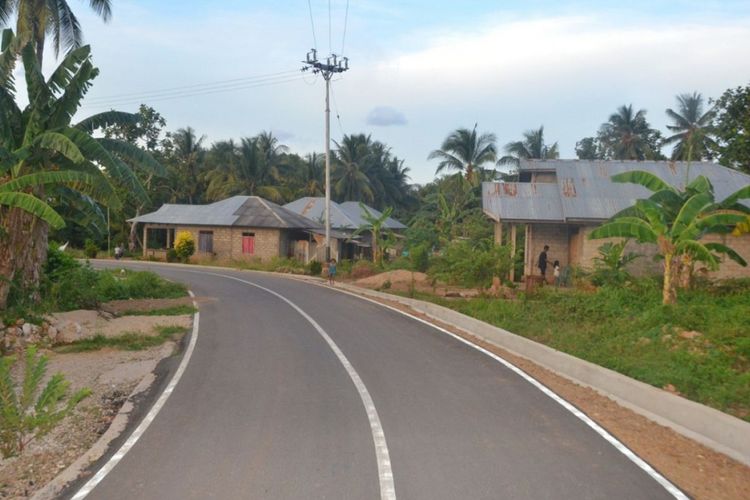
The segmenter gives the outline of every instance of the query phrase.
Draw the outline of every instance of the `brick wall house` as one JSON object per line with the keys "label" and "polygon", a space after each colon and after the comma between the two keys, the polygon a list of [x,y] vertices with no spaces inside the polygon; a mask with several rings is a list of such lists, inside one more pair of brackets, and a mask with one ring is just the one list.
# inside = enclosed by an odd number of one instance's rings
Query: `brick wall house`
{"label": "brick wall house", "polygon": [[164,258],[167,249],[173,247],[175,235],[181,231],[189,231],[193,236],[196,246],[196,256],[228,260],[245,260],[254,259],[269,260],[274,257],[289,257],[307,260],[305,251],[317,232],[323,230],[320,224],[257,196],[237,196],[207,205],[185,205],[165,204],[157,211],[134,218],[130,222],[143,224],[143,254]]}
{"label": "brick wall house", "polygon": [[[651,162],[549,160],[545,161],[525,161],[520,165],[518,182],[488,182],[483,184],[483,207],[485,214],[495,222],[495,243],[516,245],[523,234],[524,276],[541,274],[537,266],[537,260],[545,245],[549,245],[548,257],[551,263],[558,259],[562,266],[578,266],[585,269],[592,269],[600,246],[611,240],[587,238],[593,230],[618,212],[632,205],[635,200],[648,197],[651,193],[639,185],[611,182],[611,176],[628,170],[645,170],[653,173],[665,181],[680,188],[699,175],[705,175],[713,184],[717,200],[721,200],[742,187],[750,184],[750,176],[710,162],[694,162],[690,165],[680,162]],[[653,259],[657,252],[656,245],[643,245],[630,240],[625,252],[634,252],[642,255],[630,264],[628,270],[636,276],[659,273],[663,263]],[[750,234],[737,237],[730,235],[709,235],[704,241],[719,241],[726,244],[750,263]],[[711,278],[750,277],[750,267],[744,267],[727,258],[718,270],[706,274]]]}

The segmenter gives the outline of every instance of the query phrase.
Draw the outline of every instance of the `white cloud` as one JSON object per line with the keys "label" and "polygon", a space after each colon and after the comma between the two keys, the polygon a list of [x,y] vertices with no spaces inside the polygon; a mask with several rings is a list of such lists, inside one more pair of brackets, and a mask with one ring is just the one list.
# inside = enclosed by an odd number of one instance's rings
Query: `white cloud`
{"label": "white cloud", "polygon": [[368,112],[365,122],[369,125],[382,126],[405,125],[407,121],[403,113],[391,107],[385,106],[377,106]]}

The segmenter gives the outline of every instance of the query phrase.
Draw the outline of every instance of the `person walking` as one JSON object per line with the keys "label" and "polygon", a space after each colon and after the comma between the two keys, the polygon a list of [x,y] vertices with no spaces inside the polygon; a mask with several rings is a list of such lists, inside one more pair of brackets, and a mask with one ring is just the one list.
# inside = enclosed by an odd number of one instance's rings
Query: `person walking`
{"label": "person walking", "polygon": [[546,282],[546,271],[548,262],[548,258],[547,253],[549,249],[549,245],[544,245],[543,250],[539,255],[537,267],[540,269],[541,275],[543,279],[543,282]]}

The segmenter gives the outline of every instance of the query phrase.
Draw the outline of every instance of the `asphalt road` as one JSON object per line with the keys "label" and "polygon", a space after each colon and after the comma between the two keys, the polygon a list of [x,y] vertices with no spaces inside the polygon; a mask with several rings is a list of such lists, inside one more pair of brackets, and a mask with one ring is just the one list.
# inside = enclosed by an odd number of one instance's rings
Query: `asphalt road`
{"label": "asphalt road", "polygon": [[[395,494],[400,499],[655,499],[672,497],[663,487],[560,405],[495,360],[426,325],[375,304],[321,286],[258,273],[148,266],[166,277],[186,283],[200,298],[200,329],[195,350],[181,380],[155,420],[131,450],[89,494],[90,499],[381,499],[384,466],[382,449],[376,453],[372,412],[368,413],[360,390],[325,336],[340,349],[372,400],[385,438]],[[278,293],[297,307],[264,289],[216,274],[238,277]]]}

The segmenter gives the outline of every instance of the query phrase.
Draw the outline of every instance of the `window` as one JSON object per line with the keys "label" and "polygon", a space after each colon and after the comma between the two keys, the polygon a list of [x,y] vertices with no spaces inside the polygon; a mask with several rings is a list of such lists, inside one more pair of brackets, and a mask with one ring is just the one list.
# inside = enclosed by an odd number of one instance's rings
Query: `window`
{"label": "window", "polygon": [[254,240],[255,236],[254,233],[244,232],[242,234],[242,253],[245,254],[250,254],[250,255],[254,254]]}
{"label": "window", "polygon": [[199,231],[199,251],[207,253],[213,253],[213,231]]}

